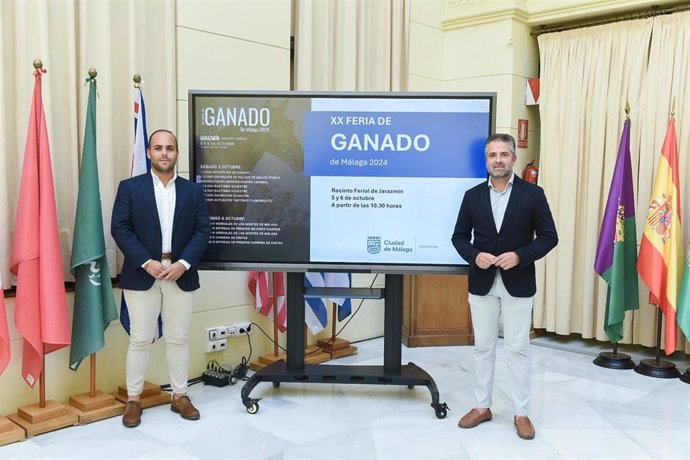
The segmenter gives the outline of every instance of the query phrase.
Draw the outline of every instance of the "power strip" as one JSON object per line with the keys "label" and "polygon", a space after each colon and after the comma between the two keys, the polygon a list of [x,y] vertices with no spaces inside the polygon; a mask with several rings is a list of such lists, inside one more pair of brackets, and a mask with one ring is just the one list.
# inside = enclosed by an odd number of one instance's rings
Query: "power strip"
{"label": "power strip", "polygon": [[206,385],[210,385],[220,387],[228,386],[230,382],[230,375],[226,373],[219,372],[211,370],[205,370],[202,375],[202,380]]}

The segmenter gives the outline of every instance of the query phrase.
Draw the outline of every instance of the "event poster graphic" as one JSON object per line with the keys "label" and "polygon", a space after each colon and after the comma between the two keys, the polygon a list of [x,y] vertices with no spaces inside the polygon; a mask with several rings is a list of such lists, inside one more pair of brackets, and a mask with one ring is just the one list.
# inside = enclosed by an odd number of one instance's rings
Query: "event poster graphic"
{"label": "event poster graphic", "polygon": [[483,148],[491,124],[488,98],[359,98],[232,95],[196,95],[193,133],[195,179],[205,188],[212,225],[211,243],[203,260],[209,263],[326,264],[458,265],[464,263],[449,241],[464,191],[486,178]]}
{"label": "event poster graphic", "polygon": [[261,98],[230,98],[211,96],[197,98],[195,149],[195,167],[196,181],[201,183],[206,195],[212,227],[211,238],[203,260],[217,262],[263,262],[286,261],[301,263],[309,258],[309,178],[304,175],[303,117],[309,106],[309,99]]}

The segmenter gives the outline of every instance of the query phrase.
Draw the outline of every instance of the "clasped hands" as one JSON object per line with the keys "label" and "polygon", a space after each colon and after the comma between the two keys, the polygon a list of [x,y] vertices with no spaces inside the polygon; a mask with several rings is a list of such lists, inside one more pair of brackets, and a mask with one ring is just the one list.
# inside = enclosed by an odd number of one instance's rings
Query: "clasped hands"
{"label": "clasped hands", "polygon": [[515,252],[508,252],[495,256],[489,253],[484,252],[480,252],[475,259],[475,264],[482,269],[487,269],[492,266],[496,266],[504,270],[508,270],[520,264],[520,256]]}
{"label": "clasped hands", "polygon": [[175,281],[181,277],[186,271],[186,267],[179,261],[173,263],[166,269],[160,261],[152,260],[146,265],[145,269],[148,274],[159,280],[171,281]]}

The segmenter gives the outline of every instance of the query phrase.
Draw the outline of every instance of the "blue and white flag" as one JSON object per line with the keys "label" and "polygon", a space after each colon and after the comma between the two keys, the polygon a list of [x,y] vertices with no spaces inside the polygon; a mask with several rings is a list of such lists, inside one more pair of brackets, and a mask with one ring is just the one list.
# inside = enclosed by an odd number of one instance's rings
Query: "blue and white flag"
{"label": "blue and white flag", "polygon": [[[328,317],[325,299],[321,298],[305,298],[305,322],[307,326],[313,334],[317,334],[327,326],[328,321]],[[331,273],[307,272],[305,278],[305,287],[351,287],[351,273]],[[338,321],[341,321],[351,314],[351,298],[330,298],[330,300],[338,305]]]}
{"label": "blue and white flag", "polygon": [[[132,177],[146,173],[150,170],[150,161],[147,156],[148,142],[148,136],[146,124],[145,106],[143,95],[140,88],[136,87],[134,90],[134,102],[133,106],[134,110],[134,142],[130,173],[130,177]],[[120,321],[123,327],[128,334],[130,333],[130,319],[124,293],[121,298]],[[159,315],[157,332],[156,337],[159,338],[162,336],[162,320]]]}
{"label": "blue and white flag", "polygon": [[147,156],[146,152],[148,148],[148,136],[146,124],[145,106],[142,92],[140,88],[135,88],[134,93],[134,129],[135,133],[130,178],[150,171],[150,161]]}
{"label": "blue and white flag", "polygon": [[[325,301],[323,298],[305,298],[305,322],[312,334],[317,334],[327,326],[327,311]],[[308,272],[305,276],[305,287],[325,287],[325,282],[323,274],[319,272]]]}
{"label": "blue and white flag", "polygon": [[[351,287],[351,273],[324,273],[324,277],[325,285],[329,287]],[[351,314],[351,298],[331,298],[330,300],[338,305],[338,321],[342,321]]]}

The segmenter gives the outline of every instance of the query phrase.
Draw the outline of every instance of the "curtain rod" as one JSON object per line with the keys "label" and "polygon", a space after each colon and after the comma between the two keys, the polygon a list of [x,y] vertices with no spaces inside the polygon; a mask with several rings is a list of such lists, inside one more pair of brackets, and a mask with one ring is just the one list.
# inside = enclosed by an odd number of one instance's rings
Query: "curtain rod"
{"label": "curtain rod", "polygon": [[605,18],[576,23],[551,25],[540,25],[531,32],[531,36],[537,36],[546,33],[560,32],[562,31],[590,27],[624,21],[640,19],[646,19],[652,17],[686,11],[690,10],[690,5],[685,5],[673,6],[662,8],[655,4],[648,9],[619,16]]}

